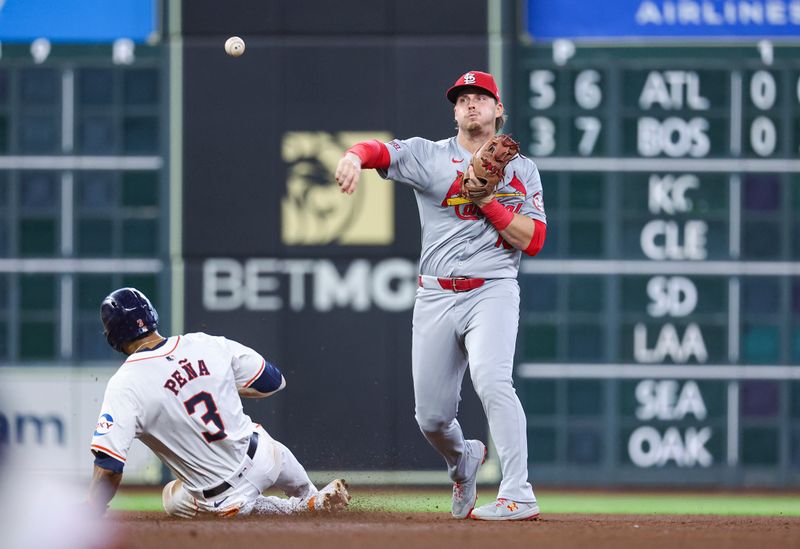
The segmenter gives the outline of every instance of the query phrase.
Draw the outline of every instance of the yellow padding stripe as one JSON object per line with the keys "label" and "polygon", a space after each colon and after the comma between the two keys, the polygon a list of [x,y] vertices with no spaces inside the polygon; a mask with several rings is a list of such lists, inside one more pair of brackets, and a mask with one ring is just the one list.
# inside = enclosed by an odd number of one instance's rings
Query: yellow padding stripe
{"label": "yellow padding stripe", "polygon": [[[468,199],[461,197],[455,197],[451,198],[448,198],[446,202],[448,206],[454,206],[463,204],[472,203],[472,201]],[[494,196],[496,197],[520,197],[525,195],[519,192],[515,192],[513,193],[499,193]]]}

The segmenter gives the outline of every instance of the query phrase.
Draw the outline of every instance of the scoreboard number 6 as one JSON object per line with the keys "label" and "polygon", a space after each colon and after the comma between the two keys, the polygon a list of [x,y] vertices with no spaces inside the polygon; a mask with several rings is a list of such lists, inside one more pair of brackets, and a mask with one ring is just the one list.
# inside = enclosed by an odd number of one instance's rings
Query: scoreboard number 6
{"label": "scoreboard number 6", "polygon": [[599,72],[592,69],[581,71],[576,78],[574,91],[576,103],[582,108],[588,110],[595,109],[601,104],[603,95],[599,84],[601,77]]}
{"label": "scoreboard number 6", "polygon": [[[601,76],[598,71],[591,69],[580,71],[575,80],[574,91],[575,101],[582,109],[591,110],[600,106],[603,98],[603,94],[600,84]],[[577,148],[578,153],[583,156],[588,156],[593,153],[603,125],[597,117],[582,116],[575,119],[575,127],[582,133]]]}

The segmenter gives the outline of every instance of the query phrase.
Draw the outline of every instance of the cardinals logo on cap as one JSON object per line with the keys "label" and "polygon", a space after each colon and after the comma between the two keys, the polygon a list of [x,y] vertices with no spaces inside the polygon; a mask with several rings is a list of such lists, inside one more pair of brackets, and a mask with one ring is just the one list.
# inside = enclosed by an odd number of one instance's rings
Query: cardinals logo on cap
{"label": "cardinals logo on cap", "polygon": [[460,76],[453,85],[446,91],[446,96],[450,102],[455,103],[460,89],[466,86],[473,86],[481,89],[490,94],[499,103],[501,102],[498,88],[496,82],[491,74],[475,70],[477,71],[469,71]]}

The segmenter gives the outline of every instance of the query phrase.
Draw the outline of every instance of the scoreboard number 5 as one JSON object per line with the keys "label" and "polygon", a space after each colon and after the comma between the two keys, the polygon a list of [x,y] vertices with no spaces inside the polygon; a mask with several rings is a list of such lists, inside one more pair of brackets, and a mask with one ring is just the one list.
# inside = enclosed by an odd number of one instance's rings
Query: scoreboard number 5
{"label": "scoreboard number 5", "polygon": [[556,93],[553,84],[555,80],[555,74],[549,70],[535,70],[530,73],[529,80],[529,87],[531,94],[529,101],[530,105],[533,109],[540,110],[548,109],[554,105],[556,98]]}
{"label": "scoreboard number 5", "polygon": [[[557,100],[556,83],[556,74],[550,70],[534,70],[529,73],[529,104],[531,108],[541,111],[555,106]],[[603,92],[601,86],[601,74],[595,69],[588,69],[578,72],[574,82],[574,100],[581,109],[592,110],[600,106],[603,99]],[[552,118],[541,116],[532,116],[529,122],[531,135],[529,152],[532,156],[539,157],[552,155],[557,147],[556,125]],[[592,116],[579,116],[573,121],[579,133],[577,151],[582,157],[593,154],[602,129],[602,124],[599,118]]]}
{"label": "scoreboard number 5", "polygon": [[[529,73],[529,88],[530,92],[529,105],[536,110],[544,110],[553,106],[556,100],[556,92],[554,87],[555,75],[551,70],[534,70]],[[556,145],[555,135],[556,131],[555,125],[549,117],[535,116],[530,119],[531,142],[529,148],[529,153],[533,156],[549,156],[555,151]]]}
{"label": "scoreboard number 5", "polygon": [[[557,95],[554,87],[555,75],[553,71],[547,70],[534,70],[529,73],[529,88],[530,92],[529,105],[536,110],[544,110],[552,107],[555,103]],[[536,116],[530,119],[531,142],[529,148],[529,153],[533,156],[549,156],[555,151],[556,145],[555,135],[556,129],[554,122],[548,117]]]}

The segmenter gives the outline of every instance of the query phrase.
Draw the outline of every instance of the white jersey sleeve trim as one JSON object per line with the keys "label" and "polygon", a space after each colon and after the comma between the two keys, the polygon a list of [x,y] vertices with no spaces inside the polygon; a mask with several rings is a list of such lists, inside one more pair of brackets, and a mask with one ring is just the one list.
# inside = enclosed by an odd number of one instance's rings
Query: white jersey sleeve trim
{"label": "white jersey sleeve trim", "polygon": [[103,446],[95,444],[91,444],[90,448],[104,453],[124,463],[126,462],[126,458],[125,458]]}
{"label": "white jersey sleeve trim", "polygon": [[262,363],[260,368],[256,374],[248,381],[243,385],[243,388],[246,388],[250,386],[254,381],[258,379],[263,372],[265,368],[265,359],[262,358]]}

